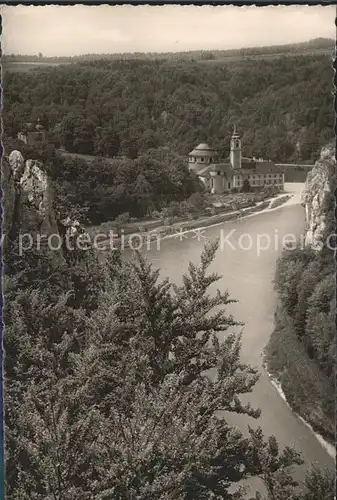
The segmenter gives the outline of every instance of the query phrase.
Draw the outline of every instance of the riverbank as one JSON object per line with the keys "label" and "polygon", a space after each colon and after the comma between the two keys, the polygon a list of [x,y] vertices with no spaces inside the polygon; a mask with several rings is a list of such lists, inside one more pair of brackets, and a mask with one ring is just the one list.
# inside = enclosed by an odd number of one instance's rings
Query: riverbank
{"label": "riverbank", "polygon": [[[276,391],[296,416],[309,428],[321,445],[332,458],[336,458],[335,447],[334,388],[329,377],[323,370],[319,360],[313,354],[309,355],[306,346],[309,342],[310,328],[299,336],[298,312],[289,314],[285,311],[283,301],[287,300],[287,297],[279,295],[279,303],[274,318],[274,329],[266,346],[263,351],[263,367]],[[324,323],[328,328],[328,319]],[[306,337],[306,344],[302,339]],[[298,290],[301,285],[297,285]],[[324,332],[318,334],[322,336]],[[304,306],[302,301],[302,310]],[[278,289],[278,293],[282,292]]]}
{"label": "riverbank", "polygon": [[[320,254],[312,254],[310,263],[306,260],[305,253],[291,259],[285,257],[279,261],[275,283],[278,294],[279,304],[274,316],[274,329],[263,352],[263,367],[276,391],[298,419],[303,422],[330,456],[335,459],[335,407],[334,385],[326,365],[331,355],[327,344],[334,329],[326,305],[334,294],[331,282],[334,269],[326,260],[320,260]],[[300,193],[289,202],[301,201]],[[314,345],[319,346],[313,351],[309,348]]]}
{"label": "riverbank", "polygon": [[[261,408],[261,416],[255,421],[246,415],[224,414],[230,425],[235,425],[244,435],[248,425],[262,428],[266,436],[275,436],[281,449],[289,445],[302,454],[305,463],[294,471],[296,478],[300,480],[312,464],[320,468],[334,469],[334,461],[310,430],[285,403],[271,383],[267,374],[262,368],[262,353],[274,328],[274,314],[276,307],[276,298],[273,289],[272,281],[279,252],[272,246],[258,256],[256,251],[247,250],[236,244],[243,234],[249,234],[253,237],[258,234],[267,234],[272,240],[276,231],[281,241],[288,234],[301,235],[305,228],[305,216],[304,209],[300,204],[301,185],[292,185],[286,188],[287,194],[293,194],[292,198],[279,208],[269,209],[219,225],[207,228],[200,239],[192,232],[185,238],[165,237],[161,243],[159,251],[156,242],[148,247],[144,245],[142,252],[155,270],[160,269],[160,280],[168,278],[179,285],[182,283],[182,272],[187,269],[190,262],[197,264],[200,260],[200,254],[206,241],[213,241],[218,238],[221,229],[224,237],[233,233],[234,250],[230,245],[225,245],[215,256],[211,271],[222,276],[217,285],[221,293],[230,292],[230,297],[238,301],[228,306],[228,314],[232,314],[234,318],[245,323],[242,335],[242,345],[241,356],[242,362],[259,369],[261,376],[253,391],[245,399],[253,408]],[[252,481],[248,483],[254,491],[261,486]],[[134,259],[131,250],[124,253],[126,259]]]}
{"label": "riverbank", "polygon": [[268,370],[268,364],[266,360],[266,354],[267,353],[263,352],[263,368],[267,374],[269,378],[271,383],[281,398],[296,417],[307,426],[310,430],[317,440],[321,445],[334,460],[336,457],[336,452],[335,447],[332,443],[328,441],[320,434],[300,415],[295,411],[288,401],[282,387],[282,384],[279,379],[272,375]]}
{"label": "riverbank", "polygon": [[294,332],[294,326],[290,318],[286,322],[284,312],[278,309],[275,315],[275,328],[263,352],[263,367],[269,377],[272,384],[276,389],[281,397],[297,417],[301,419],[312,432],[331,457],[335,458],[334,442],[335,436],[335,422],[330,408],[333,403],[332,396],[329,392],[328,381],[314,360],[310,359],[303,345]]}
{"label": "riverbank", "polygon": [[[193,220],[181,220],[168,224],[163,224],[158,226],[151,230],[137,230],[134,225],[125,225],[124,229],[115,230],[111,223],[101,225],[98,229],[96,227],[94,231],[87,230],[92,235],[107,235],[111,231],[115,231],[116,236],[115,239],[117,245],[119,240],[123,239],[123,248],[132,247],[133,243],[133,239],[137,240],[136,247],[140,241],[150,242],[180,236],[195,231],[201,231],[228,222],[246,217],[279,209],[281,207],[292,203],[297,196],[292,193],[282,193],[267,200],[255,203],[254,205],[244,208],[231,211],[227,211],[205,217],[200,217]],[[123,235],[118,238],[117,233]]]}

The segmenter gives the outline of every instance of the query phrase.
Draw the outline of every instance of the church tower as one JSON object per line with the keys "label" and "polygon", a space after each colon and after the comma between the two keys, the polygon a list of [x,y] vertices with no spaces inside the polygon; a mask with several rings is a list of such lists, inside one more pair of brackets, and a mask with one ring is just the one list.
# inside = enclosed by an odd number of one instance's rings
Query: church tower
{"label": "church tower", "polygon": [[237,133],[235,124],[234,126],[233,133],[231,137],[230,146],[230,162],[233,168],[237,169],[241,168],[241,156],[242,150],[240,137]]}

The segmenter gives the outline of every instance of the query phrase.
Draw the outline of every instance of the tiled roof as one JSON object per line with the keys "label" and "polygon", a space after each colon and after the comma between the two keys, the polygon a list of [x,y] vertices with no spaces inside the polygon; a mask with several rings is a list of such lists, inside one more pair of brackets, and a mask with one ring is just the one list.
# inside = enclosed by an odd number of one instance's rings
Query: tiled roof
{"label": "tiled roof", "polygon": [[227,163],[222,163],[214,164],[210,165],[210,171],[213,172],[224,172],[228,174],[233,174],[233,170],[232,166],[229,162]]}
{"label": "tiled roof", "polygon": [[281,174],[283,173],[282,169],[277,166],[272,162],[270,161],[257,162],[255,164],[255,168],[249,167],[251,168],[244,168],[244,166],[241,168],[233,170],[235,174],[249,175],[250,174],[266,174],[277,173]]}
{"label": "tiled roof", "polygon": [[218,153],[216,149],[210,147],[207,143],[201,143],[189,153],[189,155],[198,156],[207,156],[219,154]]}
{"label": "tiled roof", "polygon": [[212,148],[206,143],[201,143],[194,149],[199,150],[205,151],[208,150],[213,150],[213,148]]}
{"label": "tiled roof", "polygon": [[206,150],[204,151],[195,149],[189,153],[190,156],[199,157],[210,157],[218,155],[216,154],[218,153],[214,150]]}
{"label": "tiled roof", "polygon": [[236,168],[238,169],[233,169],[233,173],[236,174],[240,174],[242,175],[256,173],[256,170],[252,168]]}
{"label": "tiled roof", "polygon": [[250,171],[254,170],[256,167],[256,162],[252,160],[253,161],[247,161],[246,159],[241,161],[241,168],[246,169]]}
{"label": "tiled roof", "polygon": [[210,168],[210,165],[209,165],[205,167],[199,171],[197,173],[198,176],[207,177],[208,177],[210,176],[209,172]]}
{"label": "tiled roof", "polygon": [[291,167],[295,168],[299,167],[312,168],[314,167],[314,164],[290,164],[283,163],[279,164],[274,164],[278,167],[282,168],[287,167]]}
{"label": "tiled roof", "polygon": [[258,174],[278,173],[283,173],[281,168],[273,163],[272,161],[265,161],[259,162],[260,161],[256,162],[256,167],[255,169]]}
{"label": "tiled roof", "polygon": [[197,175],[199,176],[206,177],[210,177],[211,172],[218,172],[225,173],[228,175],[232,175],[233,173],[234,172],[230,163],[222,163],[218,164],[213,164],[209,165],[197,172]]}

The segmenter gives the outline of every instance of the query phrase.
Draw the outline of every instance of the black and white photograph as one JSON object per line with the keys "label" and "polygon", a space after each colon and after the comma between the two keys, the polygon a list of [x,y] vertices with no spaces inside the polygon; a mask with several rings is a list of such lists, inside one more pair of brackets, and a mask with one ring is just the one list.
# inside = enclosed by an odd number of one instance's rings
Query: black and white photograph
{"label": "black and white photograph", "polygon": [[2,125],[2,334],[3,354],[0,499],[17,500],[335,500],[336,250],[335,192],[337,185],[335,124],[336,5],[239,6],[231,5],[8,5],[1,5]]}

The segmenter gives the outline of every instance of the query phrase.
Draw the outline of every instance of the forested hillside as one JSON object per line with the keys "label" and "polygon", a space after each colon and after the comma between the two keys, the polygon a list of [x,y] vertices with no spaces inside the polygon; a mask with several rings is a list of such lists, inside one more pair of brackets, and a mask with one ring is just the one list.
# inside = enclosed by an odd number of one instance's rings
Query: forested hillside
{"label": "forested hillside", "polygon": [[245,155],[259,156],[277,161],[295,161],[311,162],[317,157],[320,147],[330,139],[334,121],[332,85],[333,70],[330,57],[325,55],[315,56],[304,56],[234,61],[228,65],[215,60],[208,63],[197,61],[159,59],[155,60],[134,59],[109,61],[103,60],[84,61],[73,64],[45,69],[36,69],[23,73],[5,73],[5,127],[7,136],[14,137],[25,122],[41,118],[49,134],[48,141],[61,145],[71,152],[107,156],[124,155],[133,159],[150,149],[164,146],[184,157],[197,143],[206,141],[227,150],[232,127],[235,122],[242,136]]}
{"label": "forested hillside", "polygon": [[271,338],[267,351],[271,372],[280,378],[284,392],[291,406],[313,426],[315,430],[331,442],[334,442],[335,428],[335,288],[335,267],[332,259],[328,260],[312,251],[288,251],[278,263],[276,285],[280,300],[280,307],[276,315],[276,328]]}
{"label": "forested hillside", "polygon": [[292,407],[323,436],[333,442],[335,438],[335,372],[336,350],[335,338],[336,326],[336,290],[334,249],[336,245],[335,205],[336,173],[336,161],[332,157],[319,160],[309,175],[304,196],[307,218],[306,248],[291,249],[284,252],[277,265],[275,283],[280,303],[276,316],[276,328],[271,337],[267,350],[267,359],[270,371],[280,380],[284,392]]}
{"label": "forested hillside", "polygon": [[5,140],[5,146],[8,151],[17,150],[21,151],[25,157],[41,160],[41,167],[50,177],[53,186],[55,207],[60,218],[73,217],[87,223],[95,224],[114,219],[118,216],[124,216],[124,223],[128,221],[129,217],[141,218],[145,216],[152,215],[164,208],[177,205],[181,202],[188,202],[191,196],[204,190],[203,185],[197,177],[186,168],[186,158],[171,152],[166,148],[152,149],[140,155],[137,159],[123,158],[118,158],[111,160],[93,157],[90,161],[75,157],[64,157],[59,154],[51,147],[39,148],[28,146],[19,141],[11,141]]}

